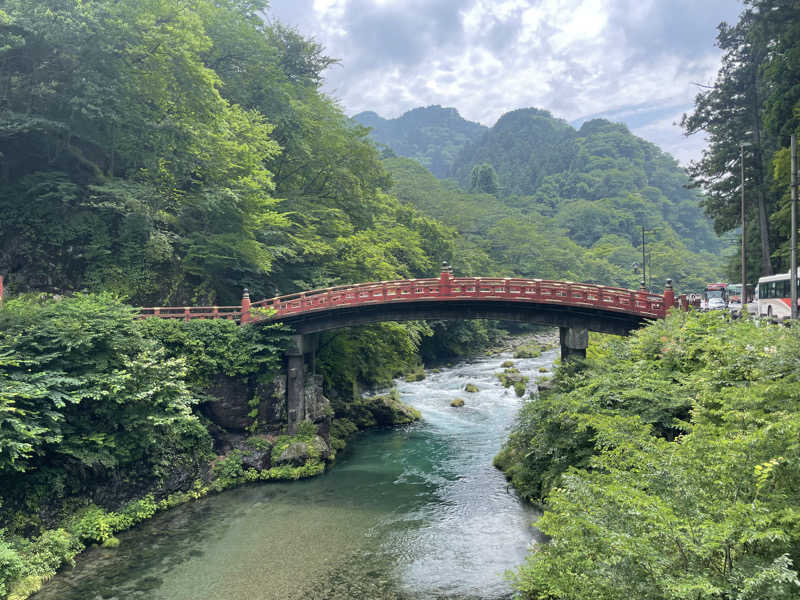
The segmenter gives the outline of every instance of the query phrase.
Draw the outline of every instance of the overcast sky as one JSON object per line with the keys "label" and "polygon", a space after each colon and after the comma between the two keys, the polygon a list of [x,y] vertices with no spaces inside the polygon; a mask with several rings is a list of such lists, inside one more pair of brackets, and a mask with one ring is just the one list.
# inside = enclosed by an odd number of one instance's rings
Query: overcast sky
{"label": "overcast sky", "polygon": [[717,25],[723,20],[735,24],[742,6],[740,0],[273,0],[269,16],[322,43],[328,55],[342,60],[327,71],[324,91],[338,100],[349,116],[368,109],[392,119],[413,108],[435,104],[456,108],[464,118],[491,126],[504,112],[523,107],[542,108],[577,125],[586,119],[599,116],[626,123],[635,134],[652,141],[684,163],[698,157],[704,142],[701,136],[684,137],[677,123],[682,114],[690,110],[699,84],[711,83],[719,66],[720,52],[714,45]]}

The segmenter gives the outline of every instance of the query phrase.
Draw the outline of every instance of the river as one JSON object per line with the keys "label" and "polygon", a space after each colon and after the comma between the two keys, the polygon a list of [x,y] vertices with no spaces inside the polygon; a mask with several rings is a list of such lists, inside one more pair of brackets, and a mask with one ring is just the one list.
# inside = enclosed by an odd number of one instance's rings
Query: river
{"label": "river", "polygon": [[[397,382],[403,400],[422,411],[423,421],[403,428],[363,433],[353,439],[332,470],[318,478],[290,483],[265,483],[231,490],[167,512],[120,536],[121,544],[116,549],[94,548],[80,556],[76,567],[61,572],[33,597],[37,600],[212,600],[459,599],[509,599],[512,593],[503,573],[521,563],[538,534],[532,526],[539,513],[519,501],[492,463],[521,403],[512,390],[502,388],[495,375],[509,354],[458,364],[413,383]],[[541,367],[550,368],[556,353],[552,350],[535,359],[514,359],[515,366],[534,381]],[[449,405],[455,397],[465,398],[466,406],[456,409]],[[478,393],[464,393],[465,383],[477,384]]]}

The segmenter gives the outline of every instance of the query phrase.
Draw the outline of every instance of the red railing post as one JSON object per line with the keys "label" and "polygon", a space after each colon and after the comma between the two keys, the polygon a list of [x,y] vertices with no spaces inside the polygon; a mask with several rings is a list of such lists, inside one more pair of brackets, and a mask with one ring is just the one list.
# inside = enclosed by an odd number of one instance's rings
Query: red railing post
{"label": "red railing post", "polygon": [[251,303],[249,293],[249,291],[246,287],[243,291],[243,294],[241,302],[241,310],[240,323],[244,324],[250,321],[250,309]]}
{"label": "red railing post", "polygon": [[450,293],[450,281],[452,278],[452,269],[445,260],[444,262],[443,260],[440,274],[439,289],[439,294],[441,295],[448,296]]}

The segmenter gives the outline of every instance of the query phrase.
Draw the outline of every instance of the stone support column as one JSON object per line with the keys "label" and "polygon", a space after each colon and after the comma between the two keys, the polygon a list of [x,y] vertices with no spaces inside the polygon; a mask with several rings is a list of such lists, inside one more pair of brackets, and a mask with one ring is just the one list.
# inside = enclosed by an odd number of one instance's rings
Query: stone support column
{"label": "stone support column", "polygon": [[586,358],[586,349],[588,345],[588,329],[584,327],[559,327],[560,334],[561,356],[562,363],[575,358]]}
{"label": "stone support column", "polygon": [[305,372],[304,357],[304,335],[293,335],[290,347],[287,351],[287,384],[286,388],[287,404],[288,434],[293,435],[297,433],[299,423],[305,418],[304,377]]}

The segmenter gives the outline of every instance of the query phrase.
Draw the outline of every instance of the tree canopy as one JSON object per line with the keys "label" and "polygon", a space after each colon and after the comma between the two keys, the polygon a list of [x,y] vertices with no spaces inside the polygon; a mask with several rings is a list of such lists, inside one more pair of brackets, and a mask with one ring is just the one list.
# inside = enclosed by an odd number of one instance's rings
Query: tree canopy
{"label": "tree canopy", "polygon": [[[740,226],[741,187],[743,182],[746,208],[745,242],[748,249],[747,266],[752,279],[788,268],[788,204],[789,190],[788,147],[791,133],[797,133],[800,116],[800,86],[798,82],[798,54],[800,50],[800,6],[790,0],[746,0],[739,21],[733,25],[721,23],[716,43],[724,53],[721,67],[713,84],[697,95],[693,112],[684,116],[682,123],[687,134],[704,133],[710,141],[701,158],[691,164],[689,170],[695,184],[705,191],[703,205],[719,233],[733,230]],[[738,270],[741,261],[735,258],[730,261],[730,272]]]}

